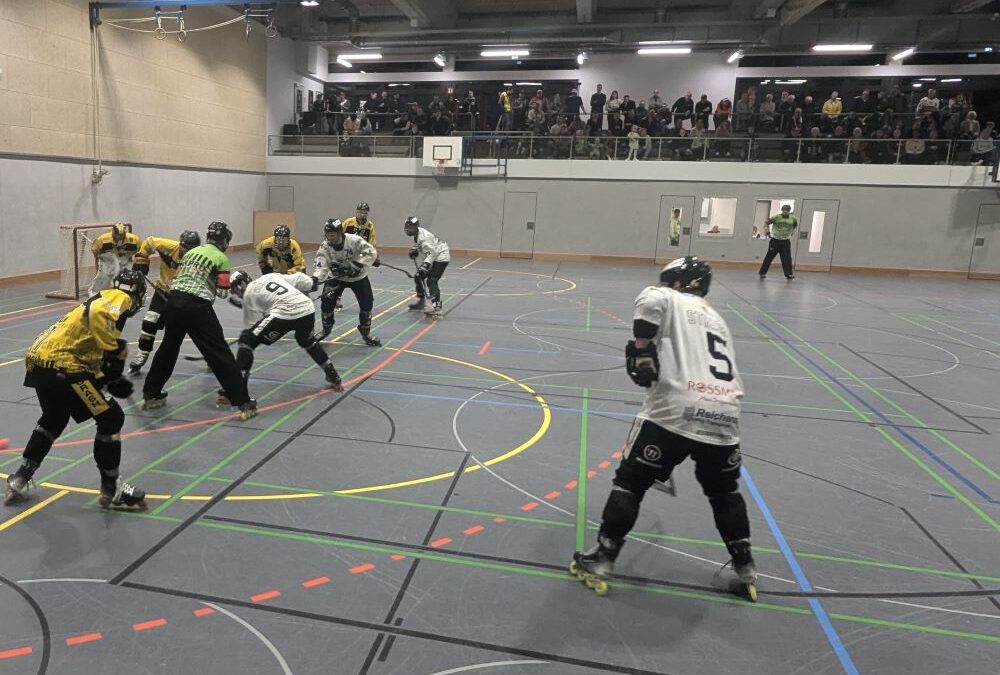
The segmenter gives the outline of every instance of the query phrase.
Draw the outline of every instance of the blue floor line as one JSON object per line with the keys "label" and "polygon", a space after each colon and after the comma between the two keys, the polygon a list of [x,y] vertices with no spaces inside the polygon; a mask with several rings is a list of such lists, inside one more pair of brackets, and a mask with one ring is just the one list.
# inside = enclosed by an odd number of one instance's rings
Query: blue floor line
{"label": "blue floor line", "polygon": [[[813,592],[813,588],[764,500],[762,495],[747,470],[743,467],[741,473],[748,490],[754,499],[778,546],[791,569],[794,577],[803,592],[808,593]],[[847,675],[859,675],[859,672],[825,610],[818,598],[809,598],[808,603]]]}
{"label": "blue floor line", "polygon": [[865,399],[839,381],[820,365],[779,334],[764,321],[758,320],[758,323],[762,326],[777,339],[786,345],[836,385],[862,405],[868,409],[888,426],[892,427],[895,431],[921,450],[935,461],[943,468],[985,500],[992,501],[992,497],[932,450],[901,427],[892,421]]}

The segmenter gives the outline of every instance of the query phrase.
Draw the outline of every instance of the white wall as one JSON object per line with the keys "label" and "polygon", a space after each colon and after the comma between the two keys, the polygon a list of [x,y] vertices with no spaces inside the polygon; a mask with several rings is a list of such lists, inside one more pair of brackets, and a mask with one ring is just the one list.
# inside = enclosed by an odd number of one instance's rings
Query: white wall
{"label": "white wall", "polygon": [[123,221],[133,223],[137,234],[143,237],[153,234],[176,237],[184,228],[202,231],[213,219],[227,222],[234,233],[233,244],[250,243],[252,239],[252,215],[254,210],[266,208],[266,180],[263,174],[236,173],[143,167],[111,166],[101,185],[93,186],[90,179],[91,165],[52,161],[0,158],[0,229],[6,240],[17,244],[0,248],[0,277],[17,276],[62,268],[59,234],[59,225],[78,223]]}
{"label": "white wall", "polygon": [[637,101],[649,98],[653,89],[658,89],[666,104],[670,105],[687,91],[692,91],[695,102],[704,92],[714,104],[724,97],[732,99],[734,95],[737,70],[735,64],[726,64],[724,55],[717,53],[697,53],[684,56],[639,56],[635,54],[595,54],[580,68],[581,95],[588,107],[590,95],[596,91],[596,84],[603,83],[605,94],[617,89],[620,95],[629,94],[632,99]]}
{"label": "white wall", "polygon": [[308,106],[308,91],[323,93],[326,70],[322,68],[318,75],[310,75],[305,69],[310,65],[307,58],[297,60],[295,41],[285,38],[267,40],[267,71],[266,80],[267,102],[267,119],[266,126],[268,135],[280,134],[282,125],[295,122],[295,117],[293,113],[294,97],[294,85],[299,84],[304,88],[303,99],[303,106]]}

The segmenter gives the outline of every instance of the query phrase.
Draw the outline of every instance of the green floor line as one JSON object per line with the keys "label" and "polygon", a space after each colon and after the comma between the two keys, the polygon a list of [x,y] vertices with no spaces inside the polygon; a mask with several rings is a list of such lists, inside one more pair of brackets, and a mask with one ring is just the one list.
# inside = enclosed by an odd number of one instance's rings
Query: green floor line
{"label": "green floor line", "polygon": [[591,327],[591,297],[587,295],[586,308],[585,331],[590,333]]}
{"label": "green floor line", "polygon": [[[873,429],[888,443],[921,469],[936,482],[975,514],[995,531],[1000,532],[1000,524],[993,519],[938,473],[898,441],[881,426],[874,426]],[[789,360],[822,386],[827,391],[844,405],[857,412],[860,418],[864,419],[854,404],[849,401],[795,357],[784,345],[767,335],[744,315],[738,310],[728,305],[740,318],[786,356]]]}
{"label": "green floor line", "polygon": [[[287,532],[220,522],[200,520],[196,523],[199,527],[260,536],[268,538],[314,544],[387,555],[402,555],[412,558],[460,566],[555,580],[575,584],[580,583],[567,573],[503,563],[451,556],[438,552],[415,551],[408,548],[386,546],[293,532]],[[793,606],[766,602],[752,603],[727,595],[684,590],[660,586],[612,581],[611,587],[728,605],[738,605],[750,610],[769,611],[800,615],[810,615],[812,610]],[[1000,643],[1000,636],[974,632],[954,630],[848,614],[838,613],[830,616],[841,621],[969,640]],[[135,517],[178,523],[183,519],[149,514],[129,514]]]}
{"label": "green floor line", "polygon": [[[979,339],[997,346],[1000,346],[1000,342],[994,340],[970,331],[957,327],[953,325],[925,315],[921,315],[923,319],[936,323],[957,332]],[[995,357],[996,355],[993,351],[987,350],[993,353]]]}
{"label": "green floor line", "polygon": [[586,498],[587,466],[588,404],[589,390],[585,387],[582,391],[581,408],[581,424],[579,450],[576,521],[576,551],[584,550],[586,527]]}
{"label": "green floor line", "polygon": [[956,343],[969,347],[978,351],[986,352],[995,358],[1000,359],[1000,355],[985,347],[971,343],[958,337],[941,331],[916,321],[903,315],[894,313],[892,315],[922,329],[941,335]]}

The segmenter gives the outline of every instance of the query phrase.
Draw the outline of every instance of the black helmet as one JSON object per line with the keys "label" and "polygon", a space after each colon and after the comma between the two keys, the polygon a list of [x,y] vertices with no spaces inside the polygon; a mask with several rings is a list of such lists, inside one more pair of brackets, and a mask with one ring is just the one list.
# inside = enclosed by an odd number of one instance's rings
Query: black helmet
{"label": "black helmet", "polygon": [[180,247],[182,250],[187,251],[199,246],[201,243],[200,235],[196,232],[191,230],[185,230],[180,234],[179,241]]}
{"label": "black helmet", "polygon": [[208,227],[206,235],[206,241],[216,246],[222,251],[226,250],[232,237],[232,233],[225,222],[218,221],[213,221]]}
{"label": "black helmet", "polygon": [[242,300],[247,287],[252,280],[251,275],[247,272],[240,270],[236,270],[230,277],[230,290],[233,295]]}
{"label": "black helmet", "polygon": [[341,219],[328,219],[324,226],[324,236],[327,242],[332,245],[335,249],[339,250],[343,248],[346,237]]}
{"label": "black helmet", "polygon": [[130,317],[136,314],[142,308],[146,292],[146,279],[144,275],[137,270],[129,268],[123,268],[116,276],[112,282],[112,287],[128,294],[131,300],[131,305],[129,309],[126,313],[126,317]]}
{"label": "black helmet", "polygon": [[366,202],[361,202],[356,206],[356,211],[361,212],[368,213],[370,210],[370,205]]}
{"label": "black helmet", "polygon": [[274,230],[274,244],[279,249],[285,249],[290,246],[291,236],[291,230],[287,225],[279,224]]}
{"label": "black helmet", "polygon": [[704,296],[708,293],[712,278],[712,272],[708,263],[693,256],[688,256],[676,259],[666,265],[660,273],[660,284],[684,292]]}
{"label": "black helmet", "polygon": [[357,205],[356,210],[356,218],[358,222],[363,224],[367,222],[369,211],[370,213],[370,208],[367,202],[362,202]]}
{"label": "black helmet", "polygon": [[419,228],[420,224],[419,219],[415,216],[409,216],[404,222],[404,232],[409,236],[416,236],[417,232],[417,228]]}

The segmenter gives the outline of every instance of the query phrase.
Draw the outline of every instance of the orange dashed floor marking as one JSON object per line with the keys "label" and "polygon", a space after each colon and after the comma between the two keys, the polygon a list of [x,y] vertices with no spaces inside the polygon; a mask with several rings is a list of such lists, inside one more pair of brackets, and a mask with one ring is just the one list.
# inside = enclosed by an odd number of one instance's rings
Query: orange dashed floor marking
{"label": "orange dashed floor marking", "polygon": [[152,620],[133,624],[133,630],[138,632],[161,627],[167,624],[166,619],[162,618]]}
{"label": "orange dashed floor marking", "polygon": [[301,583],[304,588],[311,588],[328,583],[331,581],[329,577],[325,576],[310,579]]}
{"label": "orange dashed floor marking", "polygon": [[353,574],[358,574],[367,572],[375,568],[375,565],[371,563],[365,563],[351,568],[350,571]]}
{"label": "orange dashed floor marking", "polygon": [[485,527],[481,525],[474,525],[464,530],[463,533],[466,535],[473,535],[483,531]]}
{"label": "orange dashed floor marking", "polygon": [[86,634],[77,636],[66,638],[65,642],[67,646],[72,646],[91,642],[103,639],[102,633],[98,632]]}

